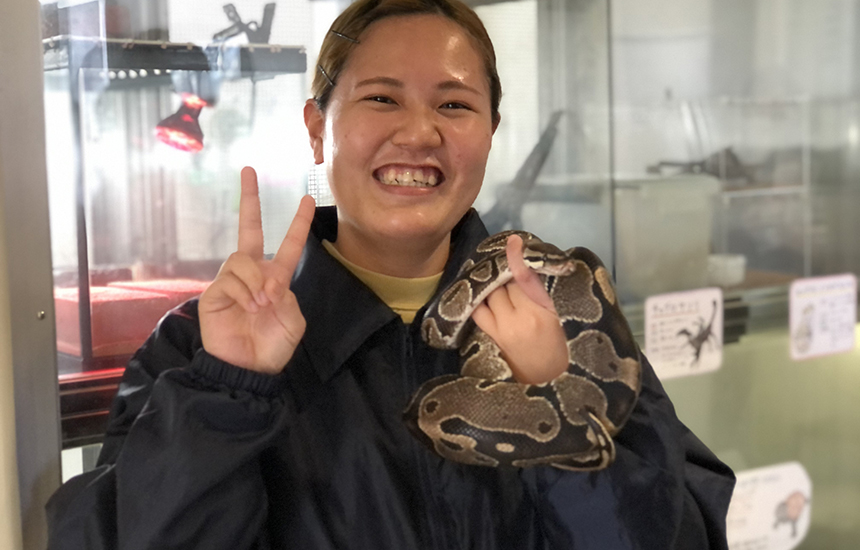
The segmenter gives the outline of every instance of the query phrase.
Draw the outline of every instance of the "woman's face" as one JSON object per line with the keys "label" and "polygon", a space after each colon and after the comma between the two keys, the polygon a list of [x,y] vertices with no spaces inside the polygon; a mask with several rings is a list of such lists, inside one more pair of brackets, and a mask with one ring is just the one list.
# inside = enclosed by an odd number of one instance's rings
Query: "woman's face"
{"label": "woman's face", "polygon": [[343,232],[352,232],[354,237],[382,242],[406,239],[444,239],[472,204],[480,189],[494,129],[491,114],[490,90],[482,60],[467,33],[456,23],[437,15],[393,16],[374,23],[361,36],[337,82],[324,116],[310,102],[305,112],[316,162],[328,161],[328,178],[339,212],[339,241]]}

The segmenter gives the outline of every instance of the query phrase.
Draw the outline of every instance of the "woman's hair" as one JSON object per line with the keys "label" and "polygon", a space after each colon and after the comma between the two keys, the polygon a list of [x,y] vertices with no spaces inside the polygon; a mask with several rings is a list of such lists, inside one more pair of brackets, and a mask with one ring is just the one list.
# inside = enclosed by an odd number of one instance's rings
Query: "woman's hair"
{"label": "woman's hair", "polygon": [[471,36],[484,63],[490,89],[492,119],[495,124],[499,119],[499,106],[502,92],[493,45],[482,22],[474,11],[459,0],[356,0],[337,17],[323,41],[319,55],[317,69],[312,85],[312,93],[319,108],[324,111],[328,104],[332,90],[345,66],[352,50],[359,42],[361,35],[373,23],[387,17],[412,15],[433,14],[445,17],[456,23]]}

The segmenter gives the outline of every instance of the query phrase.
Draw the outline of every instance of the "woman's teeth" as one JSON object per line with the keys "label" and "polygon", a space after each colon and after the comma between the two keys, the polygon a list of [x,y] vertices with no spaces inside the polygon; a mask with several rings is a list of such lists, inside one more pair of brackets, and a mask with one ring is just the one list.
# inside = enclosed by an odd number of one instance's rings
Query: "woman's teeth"
{"label": "woman's teeth", "polygon": [[432,170],[427,173],[422,169],[408,170],[400,172],[393,169],[390,169],[382,174],[381,180],[383,184],[393,186],[418,187],[433,187],[437,185],[438,179],[437,175]]}

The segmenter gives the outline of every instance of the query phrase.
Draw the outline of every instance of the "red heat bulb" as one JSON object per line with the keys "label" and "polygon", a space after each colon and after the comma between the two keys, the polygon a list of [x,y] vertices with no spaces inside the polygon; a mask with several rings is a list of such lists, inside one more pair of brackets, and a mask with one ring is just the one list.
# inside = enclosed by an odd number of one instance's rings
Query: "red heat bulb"
{"label": "red heat bulb", "polygon": [[181,131],[163,127],[156,127],[156,136],[160,141],[177,149],[190,152],[199,152],[203,147],[202,142],[187,134]]}
{"label": "red heat bulb", "polygon": [[[206,102],[195,96],[189,95],[183,98],[183,103],[177,112],[161,121],[156,127],[156,136],[160,141],[177,149],[190,152],[199,152],[203,147],[203,134],[198,121],[199,114]],[[196,98],[189,101],[188,98]]]}

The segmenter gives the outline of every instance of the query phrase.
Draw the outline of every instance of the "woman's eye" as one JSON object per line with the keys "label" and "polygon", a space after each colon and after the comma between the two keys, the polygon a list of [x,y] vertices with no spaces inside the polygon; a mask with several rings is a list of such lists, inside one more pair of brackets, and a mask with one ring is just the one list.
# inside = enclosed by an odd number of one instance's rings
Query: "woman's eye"
{"label": "woman's eye", "polygon": [[440,106],[444,109],[468,109],[470,108],[466,105],[462,103],[458,102],[447,102]]}
{"label": "woman's eye", "polygon": [[368,101],[370,101],[385,104],[393,104],[394,102],[391,98],[384,96],[370,96],[366,98],[364,98]]}

